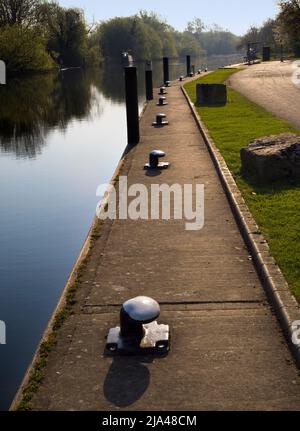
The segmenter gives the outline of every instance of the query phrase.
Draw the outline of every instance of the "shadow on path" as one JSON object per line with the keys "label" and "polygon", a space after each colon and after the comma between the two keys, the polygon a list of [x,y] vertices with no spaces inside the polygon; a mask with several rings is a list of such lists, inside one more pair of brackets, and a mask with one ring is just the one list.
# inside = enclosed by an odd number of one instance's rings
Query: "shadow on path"
{"label": "shadow on path", "polygon": [[152,363],[152,359],[144,357],[115,357],[106,376],[103,388],[104,394],[107,400],[116,406],[124,408],[130,406],[140,399],[147,390],[150,382],[150,372],[146,365]]}

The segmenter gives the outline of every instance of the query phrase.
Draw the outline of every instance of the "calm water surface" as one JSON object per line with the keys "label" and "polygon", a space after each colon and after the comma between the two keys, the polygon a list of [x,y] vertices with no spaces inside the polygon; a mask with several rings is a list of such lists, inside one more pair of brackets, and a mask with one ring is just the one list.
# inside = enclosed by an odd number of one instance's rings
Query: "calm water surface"
{"label": "calm water surface", "polygon": [[[61,73],[12,80],[0,88],[0,291],[0,320],[5,322],[7,327],[7,345],[0,345],[0,410],[7,410],[31,360],[36,347],[57,302],[91,224],[97,203],[96,190],[98,185],[109,181],[126,145],[126,116],[125,112],[123,72],[119,64],[99,70],[84,72],[77,70]],[[206,65],[212,69],[240,59],[236,57],[216,57],[197,61],[197,67]],[[185,72],[185,64],[174,60],[171,65],[170,76],[173,80]],[[154,63],[154,84],[159,85],[162,79],[162,64]],[[144,100],[143,67],[139,72],[139,90],[141,106]]]}

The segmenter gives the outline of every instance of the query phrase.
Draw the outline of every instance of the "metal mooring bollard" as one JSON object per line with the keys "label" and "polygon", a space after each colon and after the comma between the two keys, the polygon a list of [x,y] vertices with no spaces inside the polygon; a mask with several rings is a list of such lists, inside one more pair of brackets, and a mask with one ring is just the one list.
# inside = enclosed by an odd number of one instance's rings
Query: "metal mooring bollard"
{"label": "metal mooring bollard", "polygon": [[160,307],[157,301],[148,297],[141,296],[132,299],[124,303],[120,312],[120,327],[110,329],[107,337],[106,352],[111,355],[166,354],[169,350],[169,325],[159,325],[156,320],[160,314]]}
{"label": "metal mooring bollard", "polygon": [[154,126],[162,127],[168,125],[169,123],[166,119],[166,114],[162,113],[160,113],[156,115],[156,121],[151,124]]}
{"label": "metal mooring bollard", "polygon": [[166,101],[166,97],[162,96],[159,98],[159,103],[158,101],[157,106],[164,106],[168,105],[168,102]]}
{"label": "metal mooring bollard", "polygon": [[181,76],[179,77],[179,81],[183,82],[182,81],[185,79],[183,78],[185,77]]}
{"label": "metal mooring bollard", "polygon": [[192,56],[188,55],[186,57],[186,62],[187,76],[190,76],[191,70],[191,57]]}
{"label": "metal mooring bollard", "polygon": [[147,163],[144,167],[145,170],[156,170],[169,169],[167,168],[171,165],[167,162],[163,163],[158,161],[160,158],[164,158],[166,156],[165,152],[164,152],[160,150],[154,150],[150,152],[149,157],[149,163]]}
{"label": "metal mooring bollard", "polygon": [[163,60],[163,79],[164,81],[162,82],[167,83],[165,82],[169,81],[169,59],[168,57],[164,57]]}
{"label": "metal mooring bollard", "polygon": [[167,94],[166,87],[165,86],[161,86],[159,91],[159,95],[163,95]]}
{"label": "metal mooring bollard", "polygon": [[146,61],[145,68],[145,76],[146,94],[146,100],[151,101],[149,100],[153,100],[153,81],[152,62],[150,61]]}
{"label": "metal mooring bollard", "polygon": [[171,82],[169,81],[165,81],[165,85],[166,87],[170,87],[171,86]]}
{"label": "metal mooring bollard", "polygon": [[138,94],[137,75],[137,71],[136,67],[125,67],[125,87],[126,101],[127,123],[127,137],[129,145],[134,145],[138,143],[140,139],[139,122],[139,115]]}

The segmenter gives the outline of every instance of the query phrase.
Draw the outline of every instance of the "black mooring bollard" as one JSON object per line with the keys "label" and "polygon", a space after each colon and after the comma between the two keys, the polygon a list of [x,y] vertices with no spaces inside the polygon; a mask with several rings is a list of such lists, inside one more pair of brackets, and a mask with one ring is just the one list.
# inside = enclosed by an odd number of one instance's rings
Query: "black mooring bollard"
{"label": "black mooring bollard", "polygon": [[126,101],[127,123],[127,137],[129,145],[134,145],[138,143],[140,139],[139,126],[139,118],[138,97],[137,74],[137,67],[125,67],[125,91]]}
{"label": "black mooring bollard", "polygon": [[186,58],[187,74],[187,76],[190,76],[191,70],[191,56],[189,55],[187,55]]}
{"label": "black mooring bollard", "polygon": [[152,65],[152,61],[146,61],[145,70],[145,75],[146,93],[146,100],[148,101],[153,100],[153,80]]}
{"label": "black mooring bollard", "polygon": [[106,349],[105,354],[111,356],[127,356],[164,355],[168,354],[170,342],[170,333],[168,325],[162,325],[157,322],[160,312],[160,306],[154,299],[147,297],[136,297],[125,302],[122,307],[120,313],[120,326],[111,328],[107,336]]}
{"label": "black mooring bollard", "polygon": [[164,57],[163,60],[163,75],[164,85],[168,80],[169,82],[169,59],[168,57]]}

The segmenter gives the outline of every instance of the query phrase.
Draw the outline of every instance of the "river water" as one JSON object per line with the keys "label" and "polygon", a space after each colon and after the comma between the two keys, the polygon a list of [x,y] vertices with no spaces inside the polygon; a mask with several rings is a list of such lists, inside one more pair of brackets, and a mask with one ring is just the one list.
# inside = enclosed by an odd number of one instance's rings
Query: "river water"
{"label": "river water", "polygon": [[[75,70],[9,80],[6,86],[0,87],[0,313],[0,320],[6,324],[6,345],[0,345],[0,410],[7,410],[27,368],[80,250],[93,219],[97,202],[96,190],[98,185],[109,182],[126,145],[126,117],[124,101],[124,84],[123,71],[121,65],[111,65],[99,70],[85,71]],[[206,66],[212,69],[240,60],[239,56],[219,57],[200,59],[195,62],[197,68]],[[170,64],[170,78],[175,79],[186,71],[184,62],[176,60]],[[139,91],[141,108],[145,99],[143,67],[139,67]],[[154,81],[157,86],[162,82],[162,64],[157,61],[154,65]]]}

